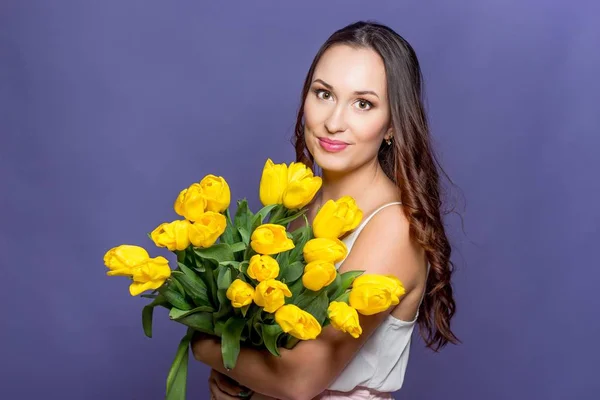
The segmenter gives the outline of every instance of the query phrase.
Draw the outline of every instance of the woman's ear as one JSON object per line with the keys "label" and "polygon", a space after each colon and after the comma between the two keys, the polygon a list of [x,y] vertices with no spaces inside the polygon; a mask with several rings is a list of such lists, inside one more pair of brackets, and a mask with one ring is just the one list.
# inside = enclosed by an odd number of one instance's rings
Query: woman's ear
{"label": "woman's ear", "polygon": [[387,131],[385,135],[384,134],[384,139],[387,141],[392,140],[394,136],[394,132],[393,127],[389,127]]}

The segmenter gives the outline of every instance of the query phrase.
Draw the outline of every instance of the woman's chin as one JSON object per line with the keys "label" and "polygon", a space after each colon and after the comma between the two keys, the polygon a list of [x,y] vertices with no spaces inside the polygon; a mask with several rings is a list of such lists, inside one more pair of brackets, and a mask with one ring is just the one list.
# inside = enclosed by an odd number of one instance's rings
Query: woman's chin
{"label": "woman's chin", "polygon": [[316,163],[320,168],[322,170],[328,172],[342,173],[350,169],[346,158],[335,154],[319,154],[314,157]]}

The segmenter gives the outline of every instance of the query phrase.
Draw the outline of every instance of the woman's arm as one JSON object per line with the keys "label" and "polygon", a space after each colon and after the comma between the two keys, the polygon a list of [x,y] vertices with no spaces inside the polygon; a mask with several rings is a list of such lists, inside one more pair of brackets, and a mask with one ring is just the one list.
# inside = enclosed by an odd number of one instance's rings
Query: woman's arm
{"label": "woman's arm", "polygon": [[[370,316],[359,315],[363,333],[357,340],[347,334],[336,330],[330,326],[324,328],[320,336],[315,340],[301,341],[292,350],[280,349],[280,357],[273,356],[267,351],[245,348],[241,348],[235,368],[229,371],[224,368],[220,348],[220,343],[217,338],[205,338],[193,342],[192,350],[196,359],[229,376],[241,384],[257,392],[283,400],[308,400],[325,390],[343,370],[360,348],[391,311],[384,312]],[[350,254],[341,267],[340,272],[351,270],[365,270],[369,273],[392,274],[398,277],[404,284],[406,290],[405,299],[416,285],[420,273],[423,269],[423,253],[409,238],[407,221],[399,208],[388,208],[378,213],[365,228],[357,240]]]}

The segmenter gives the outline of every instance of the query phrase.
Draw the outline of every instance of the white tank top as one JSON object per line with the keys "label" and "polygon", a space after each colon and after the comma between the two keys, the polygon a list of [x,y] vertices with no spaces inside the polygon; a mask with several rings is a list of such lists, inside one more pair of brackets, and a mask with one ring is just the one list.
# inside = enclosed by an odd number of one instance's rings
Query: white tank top
{"label": "white tank top", "polygon": [[[409,357],[411,338],[418,314],[418,310],[415,319],[411,321],[403,321],[389,314],[332,384],[328,389],[336,391],[349,392],[358,387],[364,387],[381,392],[388,393],[399,390],[402,386]],[[358,236],[369,221],[378,212],[389,205],[401,204],[401,202],[392,202],[381,206],[365,219],[356,229],[343,239],[348,249],[349,254]],[[344,260],[335,264],[338,269]]]}

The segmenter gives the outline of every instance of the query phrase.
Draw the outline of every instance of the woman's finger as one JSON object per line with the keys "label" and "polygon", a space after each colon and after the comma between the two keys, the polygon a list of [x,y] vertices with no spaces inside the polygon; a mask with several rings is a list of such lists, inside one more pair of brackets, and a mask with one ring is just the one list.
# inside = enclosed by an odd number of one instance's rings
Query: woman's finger
{"label": "woman's finger", "polygon": [[209,389],[211,394],[211,398],[215,400],[239,400],[239,398],[234,396],[232,396],[220,390],[220,389],[213,378],[209,382]]}
{"label": "woman's finger", "polygon": [[211,377],[215,380],[216,384],[222,392],[226,393],[232,396],[238,397],[240,394],[246,390],[238,385],[236,382],[227,376],[213,370],[215,372],[211,372]]}

